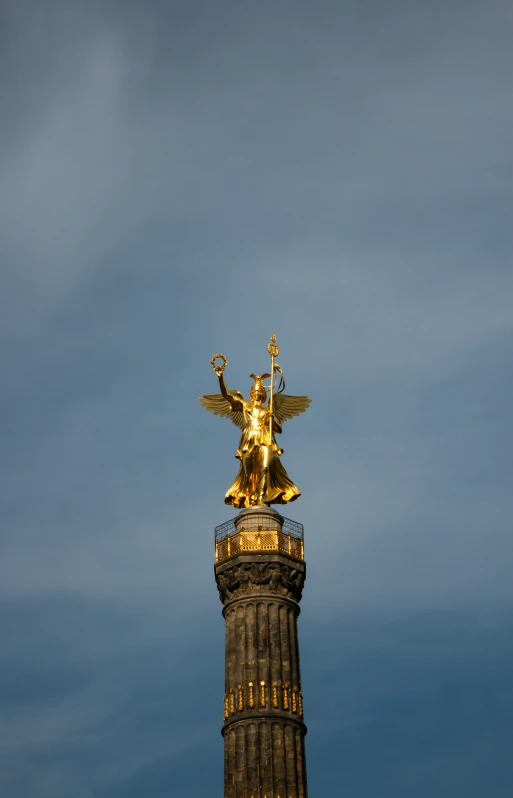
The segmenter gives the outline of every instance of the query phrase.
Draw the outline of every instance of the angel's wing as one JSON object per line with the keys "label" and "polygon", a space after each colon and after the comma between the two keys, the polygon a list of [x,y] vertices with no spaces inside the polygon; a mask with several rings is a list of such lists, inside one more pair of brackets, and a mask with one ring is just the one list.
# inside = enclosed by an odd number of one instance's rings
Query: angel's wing
{"label": "angel's wing", "polygon": [[243,395],[238,391],[229,391],[234,400],[233,406],[222,394],[208,394],[198,398],[202,406],[208,411],[218,415],[228,417],[234,424],[242,429],[244,428],[243,401]]}
{"label": "angel's wing", "polygon": [[288,419],[298,415],[307,410],[312,400],[307,396],[291,396],[281,393],[279,393],[273,396],[273,415],[277,421],[281,424]]}

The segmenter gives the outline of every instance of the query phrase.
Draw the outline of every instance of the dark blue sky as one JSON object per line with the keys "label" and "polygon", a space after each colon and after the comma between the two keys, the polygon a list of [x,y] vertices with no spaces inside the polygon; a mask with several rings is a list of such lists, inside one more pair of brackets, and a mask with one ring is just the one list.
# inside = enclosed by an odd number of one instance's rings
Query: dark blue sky
{"label": "dark blue sky", "polygon": [[250,373],[268,368],[266,344],[275,329],[288,391],[313,396],[309,412],[285,426],[283,463],[304,495],[284,513],[304,524],[308,572],[300,622],[310,793],[345,798],[512,798],[513,667],[511,353],[513,339],[512,200],[512,15],[510,2],[218,2],[3,1],[0,5],[0,270],[1,446],[0,459],[0,794],[5,798],[160,798],[183,793],[193,798],[222,793],[223,623],[213,577],[213,527],[231,517],[222,497],[235,476],[237,432],[227,421],[204,413],[195,398],[216,388],[210,355],[226,353],[228,386],[248,392]]}

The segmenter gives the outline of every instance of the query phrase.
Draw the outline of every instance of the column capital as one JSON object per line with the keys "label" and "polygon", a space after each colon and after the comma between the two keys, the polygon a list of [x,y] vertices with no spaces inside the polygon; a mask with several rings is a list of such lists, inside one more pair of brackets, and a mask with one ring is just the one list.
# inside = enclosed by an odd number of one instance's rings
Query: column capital
{"label": "column capital", "polygon": [[216,583],[221,601],[225,605],[233,601],[245,598],[276,598],[289,599],[296,603],[300,601],[303,587],[306,576],[306,568],[304,562],[283,553],[274,552],[266,554],[249,553],[236,556],[227,561],[215,566]]}

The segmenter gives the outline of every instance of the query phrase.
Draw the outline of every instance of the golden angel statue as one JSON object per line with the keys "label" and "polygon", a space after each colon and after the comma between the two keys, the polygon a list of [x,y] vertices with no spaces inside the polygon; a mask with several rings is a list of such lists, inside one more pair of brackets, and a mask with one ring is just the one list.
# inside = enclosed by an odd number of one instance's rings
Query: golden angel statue
{"label": "golden angel statue", "polygon": [[[225,503],[239,508],[275,504],[282,504],[295,500],[300,494],[298,487],[291,481],[280,459],[283,451],[276,442],[275,435],[281,433],[283,422],[305,411],[312,401],[308,396],[289,396],[283,393],[285,386],[282,370],[274,359],[279,353],[274,332],[268,350],[271,356],[271,374],[250,374],[254,382],[250,391],[250,402],[245,399],[240,391],[227,389],[223,374],[227,361],[223,354],[214,355],[211,362],[218,377],[221,393],[204,395],[198,399],[205,409],[215,414],[227,417],[242,430],[238,448],[235,456],[240,462],[238,474],[225,496]],[[275,375],[280,374],[279,386],[275,388]],[[264,385],[263,381],[270,377],[270,385]],[[266,404],[267,392],[270,396]],[[217,362],[221,357],[222,365]]]}

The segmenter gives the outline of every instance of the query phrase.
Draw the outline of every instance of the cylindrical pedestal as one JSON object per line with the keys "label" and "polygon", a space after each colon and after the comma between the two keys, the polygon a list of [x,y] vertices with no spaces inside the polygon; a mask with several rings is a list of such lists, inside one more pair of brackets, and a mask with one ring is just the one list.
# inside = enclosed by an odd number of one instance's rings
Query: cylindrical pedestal
{"label": "cylindrical pedestal", "polygon": [[[225,798],[307,798],[304,740],[306,729],[304,724],[297,631],[298,606],[305,577],[305,565],[303,560],[288,553],[290,549],[282,532],[283,518],[275,511],[265,506],[242,511],[235,520],[236,534],[240,539],[237,553],[216,564],[215,573],[226,622],[226,661],[223,735],[225,743]],[[256,551],[244,550],[244,528],[248,530],[248,546],[260,546]]]}

